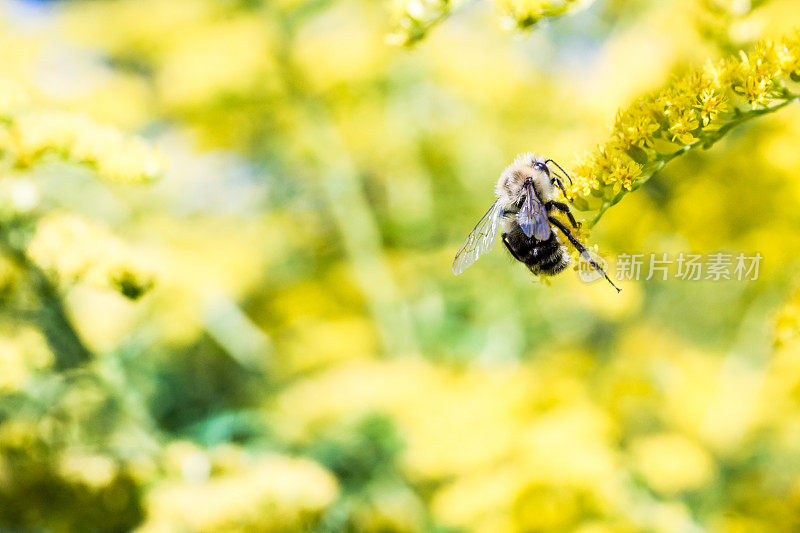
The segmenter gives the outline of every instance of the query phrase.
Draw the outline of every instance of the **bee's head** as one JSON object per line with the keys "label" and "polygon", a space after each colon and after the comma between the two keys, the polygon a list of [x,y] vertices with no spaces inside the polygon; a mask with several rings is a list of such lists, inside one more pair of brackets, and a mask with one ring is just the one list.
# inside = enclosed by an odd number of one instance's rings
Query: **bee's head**
{"label": "bee's head", "polygon": [[503,172],[498,180],[496,187],[497,197],[504,203],[508,205],[516,205],[526,192],[525,184],[532,182],[541,196],[549,198],[552,186],[550,171],[547,166],[544,158],[530,153],[519,155]]}

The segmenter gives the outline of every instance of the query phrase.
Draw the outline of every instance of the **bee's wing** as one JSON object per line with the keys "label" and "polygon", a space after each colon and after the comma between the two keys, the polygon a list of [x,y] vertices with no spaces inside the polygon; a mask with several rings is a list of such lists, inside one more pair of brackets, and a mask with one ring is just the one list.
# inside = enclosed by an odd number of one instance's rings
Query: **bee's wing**
{"label": "bee's wing", "polygon": [[546,240],[550,235],[551,229],[546,210],[536,194],[532,184],[527,184],[527,193],[521,209],[518,215],[518,222],[525,235],[530,238],[532,236],[538,240]]}
{"label": "bee's wing", "polygon": [[460,274],[481,256],[491,250],[494,244],[502,214],[502,209],[498,201],[496,201],[472,230],[456,254],[452,267],[452,271],[454,275]]}

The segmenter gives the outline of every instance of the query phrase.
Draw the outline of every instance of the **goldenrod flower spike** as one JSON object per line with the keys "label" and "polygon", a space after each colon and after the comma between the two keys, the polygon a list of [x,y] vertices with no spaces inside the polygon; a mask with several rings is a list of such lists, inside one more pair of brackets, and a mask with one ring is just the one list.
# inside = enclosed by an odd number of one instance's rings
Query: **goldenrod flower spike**
{"label": "goldenrod flower spike", "polygon": [[709,148],[735,126],[761,115],[774,112],[798,100],[795,82],[800,81],[800,37],[796,35],[777,41],[766,40],[757,44],[752,51],[715,62],[710,62],[675,80],[660,91],[638,100],[629,107],[618,112],[609,140],[581,158],[573,168],[573,183],[567,191],[577,209],[598,212],[589,226],[597,222],[604,212],[659,171],[668,161],[694,147]]}

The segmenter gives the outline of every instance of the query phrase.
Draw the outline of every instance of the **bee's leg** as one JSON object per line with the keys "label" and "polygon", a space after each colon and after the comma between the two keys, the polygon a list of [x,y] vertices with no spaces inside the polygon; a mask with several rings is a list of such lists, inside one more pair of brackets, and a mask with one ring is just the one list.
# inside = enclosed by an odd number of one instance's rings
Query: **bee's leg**
{"label": "bee's leg", "polygon": [[567,227],[554,217],[548,217],[550,222],[561,231],[562,234],[568,238],[568,239],[580,254],[580,255],[590,263],[593,268],[603,275],[608,282],[619,292],[621,291],[608,276],[604,270],[594,261],[585,246],[577,239],[572,235]]}
{"label": "bee's leg", "polygon": [[504,232],[502,235],[502,240],[504,244],[509,251],[515,259],[521,262],[523,262],[511,246],[507,239],[507,233]]}
{"label": "bee's leg", "polygon": [[552,182],[555,184],[560,188],[564,195],[564,197],[571,201],[571,199],[568,195],[563,183],[558,177],[554,176],[553,175]]}
{"label": "bee's leg", "polygon": [[566,214],[569,219],[571,224],[576,228],[581,228],[581,223],[576,221],[567,204],[551,200],[546,203],[545,206],[548,209],[555,208],[562,212]]}

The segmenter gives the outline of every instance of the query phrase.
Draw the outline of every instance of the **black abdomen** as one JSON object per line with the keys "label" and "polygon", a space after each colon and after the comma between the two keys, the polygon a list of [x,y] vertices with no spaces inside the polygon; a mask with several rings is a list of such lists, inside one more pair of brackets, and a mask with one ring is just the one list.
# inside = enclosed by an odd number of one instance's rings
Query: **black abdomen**
{"label": "black abdomen", "polygon": [[518,224],[513,223],[511,231],[503,234],[503,239],[513,256],[528,266],[532,273],[544,275],[555,275],[564,270],[569,264],[570,258],[566,250],[558,240],[554,232],[545,240],[540,241],[526,236]]}

